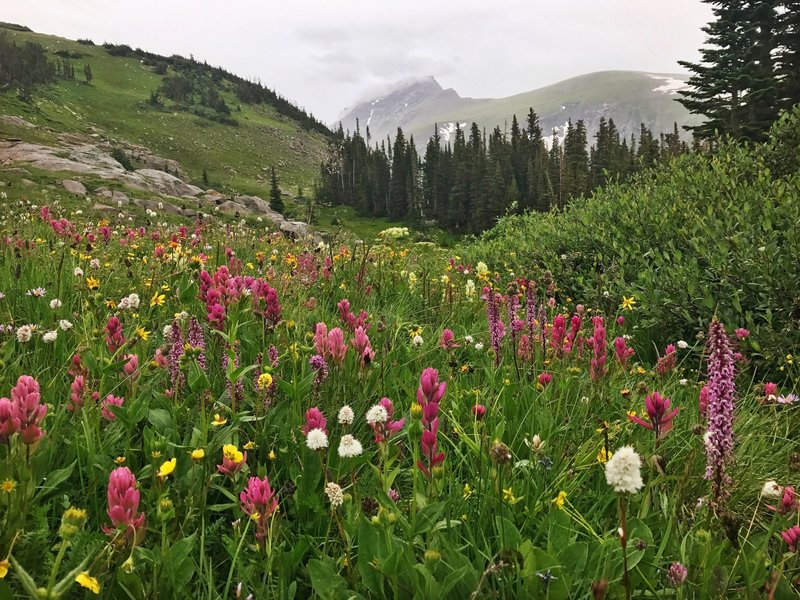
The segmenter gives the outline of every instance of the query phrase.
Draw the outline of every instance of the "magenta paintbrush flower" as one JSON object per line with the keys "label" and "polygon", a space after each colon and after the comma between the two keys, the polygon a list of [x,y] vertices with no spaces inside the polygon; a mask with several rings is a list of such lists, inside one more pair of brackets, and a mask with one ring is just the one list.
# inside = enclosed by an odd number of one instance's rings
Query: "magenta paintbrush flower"
{"label": "magenta paintbrush flower", "polygon": [[673,419],[678,413],[680,409],[676,408],[670,411],[670,398],[663,396],[658,392],[654,392],[646,397],[646,410],[649,420],[648,422],[639,417],[634,415],[628,415],[629,420],[655,432],[657,438],[664,436],[671,429]]}
{"label": "magenta paintbrush flower", "polygon": [[101,405],[102,409],[102,416],[108,421],[113,421],[116,419],[116,415],[107,407],[111,406],[115,406],[120,407],[124,404],[124,397],[119,397],[112,395],[114,394],[109,393],[103,401]]}
{"label": "magenta paintbrush flower", "polygon": [[605,375],[606,371],[605,365],[607,348],[606,329],[605,329],[603,317],[597,316],[592,318],[594,329],[593,337],[589,339],[593,349],[593,356],[590,363],[590,375],[593,381],[597,381]]}
{"label": "magenta paintbrush flower", "polygon": [[800,526],[796,525],[782,532],[781,533],[781,537],[786,543],[790,552],[797,552],[800,547]]}
{"label": "magenta paintbrush flower", "polygon": [[124,530],[124,535],[127,540],[135,539],[138,544],[145,533],[145,514],[139,512],[140,493],[136,488],[136,479],[132,472],[126,467],[119,467],[110,473],[107,494],[108,508],[107,513],[114,527],[102,527],[107,535],[113,535],[119,530]]}
{"label": "magenta paintbrush flower", "polygon": [[256,522],[256,540],[263,541],[266,537],[269,525],[269,521],[272,515],[278,508],[278,503],[267,477],[260,479],[256,477],[250,477],[246,488],[240,494],[241,510]]}
{"label": "magenta paintbrush flower", "polygon": [[322,412],[317,407],[313,407],[305,412],[305,423],[302,428],[303,435],[308,435],[308,432],[314,429],[320,429],[326,434],[328,433],[326,428],[327,422]]}
{"label": "magenta paintbrush flower", "polygon": [[405,419],[393,420],[393,402],[388,398],[384,396],[377,405],[373,406],[367,413],[366,418],[368,424],[373,430],[375,434],[374,438],[376,443],[381,443],[386,441],[393,435],[401,430],[405,423]]}
{"label": "magenta paintbrush flower", "polygon": [[458,348],[459,344],[455,341],[455,337],[451,329],[444,329],[441,334],[439,341],[439,346],[443,349],[448,350]]}
{"label": "magenta paintbrush flower", "polygon": [[31,445],[40,440],[45,435],[39,426],[47,411],[47,406],[41,403],[39,383],[32,377],[23,375],[18,378],[17,383],[11,391],[11,400],[15,405],[20,424],[18,430],[23,443]]}
{"label": "magenta paintbrush flower", "polygon": [[422,408],[422,421],[423,431],[421,439],[421,445],[423,460],[418,461],[417,466],[428,477],[432,476],[433,468],[444,462],[445,454],[438,449],[437,439],[439,423],[439,404],[446,391],[446,382],[438,382],[438,372],[432,368],[426,368],[420,378],[420,384],[417,391],[417,399]]}
{"label": "magenta paintbrush flower", "polygon": [[622,337],[617,337],[614,341],[614,347],[616,359],[623,369],[627,369],[629,358],[634,355],[634,350],[627,346],[626,340]]}

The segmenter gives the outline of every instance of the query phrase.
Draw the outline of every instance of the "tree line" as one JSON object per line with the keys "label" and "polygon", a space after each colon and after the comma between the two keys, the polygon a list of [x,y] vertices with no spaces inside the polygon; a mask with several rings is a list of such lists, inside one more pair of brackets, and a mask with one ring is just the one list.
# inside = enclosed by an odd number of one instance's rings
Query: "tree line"
{"label": "tree line", "polygon": [[422,224],[434,224],[454,233],[479,233],[491,227],[502,214],[530,211],[546,212],[554,207],[563,208],[569,199],[588,192],[612,180],[623,180],[642,169],[689,150],[680,137],[676,123],[672,132],[656,136],[642,123],[639,137],[622,138],[613,120],[602,119],[590,147],[584,121],[569,122],[563,144],[555,134],[547,144],[536,112],[531,108],[522,126],[514,115],[509,132],[495,127],[489,134],[474,123],[466,130],[457,125],[452,141],[443,142],[438,125],[420,157],[412,135],[408,140],[400,127],[395,138],[370,145],[368,128],[364,138],[357,123],[355,133],[343,131],[341,124],[330,147],[328,158],[321,164],[316,196],[321,203],[350,205],[367,216],[380,216]]}

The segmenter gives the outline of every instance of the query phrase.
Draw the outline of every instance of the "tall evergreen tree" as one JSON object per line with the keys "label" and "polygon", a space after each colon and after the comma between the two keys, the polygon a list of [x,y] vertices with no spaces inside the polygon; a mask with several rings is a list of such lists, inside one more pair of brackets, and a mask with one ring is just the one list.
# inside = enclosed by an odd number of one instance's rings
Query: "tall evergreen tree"
{"label": "tall evergreen tree", "polygon": [[270,200],[269,204],[271,209],[283,215],[285,209],[276,174],[275,168],[271,167],[271,177]]}

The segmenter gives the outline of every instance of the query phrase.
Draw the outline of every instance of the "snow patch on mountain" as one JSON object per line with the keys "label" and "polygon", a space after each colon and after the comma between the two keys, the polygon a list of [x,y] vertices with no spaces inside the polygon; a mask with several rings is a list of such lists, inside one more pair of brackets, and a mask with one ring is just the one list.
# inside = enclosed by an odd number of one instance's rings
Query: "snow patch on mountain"
{"label": "snow patch on mountain", "polygon": [[647,74],[651,78],[665,82],[661,85],[652,89],[652,91],[673,95],[677,95],[678,91],[689,87],[686,81],[663,75]]}
{"label": "snow patch on mountain", "polygon": [[[442,141],[446,143],[450,141],[451,137],[455,134],[457,123],[453,122],[448,122],[439,125],[439,134]],[[466,127],[468,123],[464,122],[459,124],[462,129]]]}
{"label": "snow patch on mountain", "polygon": [[566,120],[563,125],[554,127],[550,135],[543,136],[543,140],[545,145],[548,150],[552,148],[554,140],[558,140],[559,145],[562,146],[566,137],[567,131],[569,124],[569,120]]}

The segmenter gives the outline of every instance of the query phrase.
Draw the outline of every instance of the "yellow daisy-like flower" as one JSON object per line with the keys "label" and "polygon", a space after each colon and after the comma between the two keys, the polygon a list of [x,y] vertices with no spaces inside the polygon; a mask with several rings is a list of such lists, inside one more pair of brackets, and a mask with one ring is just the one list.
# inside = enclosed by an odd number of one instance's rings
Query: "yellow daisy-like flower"
{"label": "yellow daisy-like flower", "polygon": [[553,501],[557,508],[563,509],[566,501],[567,495],[566,491],[560,491],[557,497]]}
{"label": "yellow daisy-like flower", "polygon": [[222,418],[220,414],[215,414],[213,420],[211,424],[214,426],[221,426],[225,425],[228,421],[226,418]]}
{"label": "yellow daisy-like flower", "polygon": [[125,463],[126,462],[126,458],[123,456],[117,456],[114,460],[114,461],[117,465],[121,465]]}
{"label": "yellow daisy-like flower", "polygon": [[515,496],[511,487],[502,489],[503,501],[510,504],[514,504],[517,500]]}
{"label": "yellow daisy-like flower", "polygon": [[271,386],[273,382],[273,378],[271,374],[267,373],[263,373],[258,376],[257,385],[260,390],[266,390]]}
{"label": "yellow daisy-like flower", "polygon": [[202,460],[205,456],[205,452],[203,448],[199,448],[194,450],[191,452],[191,457],[193,461],[198,461]]}
{"label": "yellow daisy-like flower", "polygon": [[6,493],[10,493],[14,491],[17,486],[17,482],[11,479],[6,478],[0,485],[0,490]]}
{"label": "yellow daisy-like flower", "polygon": [[89,290],[94,291],[100,288],[100,281],[97,279],[93,277],[90,276],[86,278],[86,283]]}
{"label": "yellow daisy-like flower", "polygon": [[598,463],[604,464],[613,457],[613,452],[608,452],[605,447],[602,447],[598,453],[596,458]]}
{"label": "yellow daisy-like flower", "polygon": [[145,341],[148,340],[149,337],[151,333],[152,332],[145,330],[142,326],[138,326],[140,327],[137,327],[135,332],[137,336],[141,339]]}
{"label": "yellow daisy-like flower", "polygon": [[243,447],[246,450],[253,450],[257,447],[255,443],[251,440],[246,443]]}
{"label": "yellow daisy-like flower", "polygon": [[165,294],[159,294],[157,290],[151,299],[149,303],[150,307],[163,306],[165,302]]}
{"label": "yellow daisy-like flower", "polygon": [[0,562],[0,580],[4,579],[8,573],[9,571],[10,565],[9,560],[5,559],[1,561]]}
{"label": "yellow daisy-like flower", "polygon": [[176,467],[177,459],[173,457],[172,459],[165,461],[161,466],[158,473],[158,477],[164,479],[170,475],[174,471]]}
{"label": "yellow daisy-like flower", "polygon": [[469,498],[475,492],[467,482],[464,486],[463,491],[463,497],[465,500]]}
{"label": "yellow daisy-like flower", "polygon": [[223,448],[223,456],[232,462],[239,463],[243,461],[243,454],[235,445],[231,444],[226,444]]}
{"label": "yellow daisy-like flower", "polygon": [[276,452],[275,454],[274,450],[270,450],[268,457],[269,460],[274,461],[277,457]]}
{"label": "yellow daisy-like flower", "polygon": [[621,308],[629,310],[633,310],[634,305],[636,304],[635,298],[634,296],[628,297],[624,297],[623,295],[623,300],[621,306]]}
{"label": "yellow daisy-like flower", "polygon": [[100,586],[99,582],[96,578],[91,576],[88,571],[82,571],[74,580],[81,586],[91,591],[95,594],[100,594]]}
{"label": "yellow daisy-like flower", "polygon": [[116,308],[116,302],[112,299],[109,299],[105,300],[105,306],[110,309],[112,309]]}

